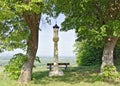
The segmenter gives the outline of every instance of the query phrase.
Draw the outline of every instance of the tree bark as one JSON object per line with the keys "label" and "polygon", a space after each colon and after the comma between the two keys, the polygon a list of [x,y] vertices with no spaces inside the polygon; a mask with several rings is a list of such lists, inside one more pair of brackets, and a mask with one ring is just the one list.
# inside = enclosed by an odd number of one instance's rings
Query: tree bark
{"label": "tree bark", "polygon": [[31,81],[32,76],[32,72],[35,56],[36,58],[36,54],[38,47],[38,42],[39,28],[39,23],[40,17],[38,17],[42,15],[37,15],[36,13],[32,13],[32,14],[25,12],[23,15],[24,18],[28,26],[30,31],[30,35],[28,41],[27,53],[28,59],[24,64],[21,70],[21,73],[19,77],[18,82],[23,83],[27,83]]}
{"label": "tree bark", "polygon": [[102,59],[101,72],[102,74],[102,67],[103,69],[105,65],[115,66],[114,65],[113,59],[114,61],[113,54],[114,48],[117,42],[118,38],[119,37],[110,37],[106,39],[105,46],[104,47]]}

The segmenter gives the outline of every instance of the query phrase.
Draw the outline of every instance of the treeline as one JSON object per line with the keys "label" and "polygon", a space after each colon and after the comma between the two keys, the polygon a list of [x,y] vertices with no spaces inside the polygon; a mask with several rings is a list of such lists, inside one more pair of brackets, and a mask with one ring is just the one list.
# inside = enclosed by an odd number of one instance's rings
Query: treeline
{"label": "treeline", "polygon": [[[78,40],[75,44],[75,49],[76,57],[76,61],[79,66],[99,66],[99,68],[102,62],[102,57],[101,59],[102,55],[104,46],[102,45],[97,44],[99,45],[95,44],[97,45],[94,44],[94,46],[92,43],[84,42],[86,41],[78,42]],[[113,55],[114,55],[114,63],[117,67],[118,66],[120,65],[120,53],[119,55],[120,51],[120,44],[117,44],[115,47]],[[98,46],[100,47],[97,47]]]}

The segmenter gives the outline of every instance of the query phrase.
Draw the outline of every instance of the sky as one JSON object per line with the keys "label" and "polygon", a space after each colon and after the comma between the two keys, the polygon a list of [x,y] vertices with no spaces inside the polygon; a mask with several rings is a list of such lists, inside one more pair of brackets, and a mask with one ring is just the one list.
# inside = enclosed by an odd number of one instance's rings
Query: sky
{"label": "sky", "polygon": [[[42,20],[40,26],[40,27],[42,30],[41,32],[40,30],[39,37],[39,45],[37,55],[44,56],[44,55],[49,56],[53,56],[54,50],[53,34],[53,27],[56,23],[57,21],[57,25],[60,27],[59,30],[61,27],[61,22],[63,22],[65,18],[65,16],[61,14],[60,14],[58,18],[56,19],[51,19],[51,25],[50,25],[46,23],[44,23],[45,21],[45,16],[42,17],[43,22]],[[59,56],[74,56],[73,49],[74,51],[74,46],[73,48],[75,41],[75,36],[76,38],[75,31],[73,30],[69,30],[71,31],[63,32],[59,31],[59,35],[58,48],[58,52]]]}
{"label": "sky", "polygon": [[[56,23],[57,21],[57,25],[60,27],[59,30],[61,27],[61,22],[63,22],[65,18],[65,16],[61,14],[60,14],[58,18],[56,19],[51,19],[51,25],[48,24],[45,20],[46,15],[42,16],[40,26],[41,31],[39,31],[39,44],[37,54],[37,56],[53,56],[54,52],[54,48],[53,35],[53,27]],[[59,31],[59,35],[58,50],[58,55],[61,56],[75,56],[73,52],[74,48],[73,46],[74,46],[76,35],[75,36],[75,32],[74,30],[70,30],[66,32],[61,31],[63,32]],[[4,53],[0,54],[0,56],[7,55],[14,55],[12,54],[23,52],[22,50],[18,49],[13,51],[8,52],[8,51]]]}

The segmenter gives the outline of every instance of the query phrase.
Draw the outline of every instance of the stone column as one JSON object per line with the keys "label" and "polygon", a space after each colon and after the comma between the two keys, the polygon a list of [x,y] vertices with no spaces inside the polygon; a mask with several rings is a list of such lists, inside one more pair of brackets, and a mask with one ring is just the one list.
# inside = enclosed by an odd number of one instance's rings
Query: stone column
{"label": "stone column", "polygon": [[54,45],[54,65],[52,69],[49,73],[49,76],[63,76],[64,75],[63,70],[62,72],[59,68],[58,61],[58,40],[59,42],[58,32],[59,26],[58,28],[57,24],[53,27],[54,29],[54,35],[53,39]]}

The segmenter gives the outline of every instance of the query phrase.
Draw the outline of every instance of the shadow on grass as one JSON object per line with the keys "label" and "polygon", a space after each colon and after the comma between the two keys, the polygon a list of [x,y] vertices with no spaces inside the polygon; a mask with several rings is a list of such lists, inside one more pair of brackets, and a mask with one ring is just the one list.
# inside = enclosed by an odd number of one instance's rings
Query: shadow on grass
{"label": "shadow on grass", "polygon": [[[49,71],[34,72],[33,76],[33,80],[34,84],[47,84],[57,82],[63,82],[71,84],[75,84],[77,83],[84,82],[93,83],[97,81],[101,81],[99,79],[99,74],[98,76],[99,70],[99,69],[95,67],[96,68],[92,67],[72,67],[74,68],[69,68],[69,70],[63,70],[65,75],[60,77],[61,76],[57,77],[58,76],[54,77],[49,77],[48,75]],[[118,83],[111,81],[113,82],[108,82],[108,83],[116,85],[117,83],[118,85]]]}

